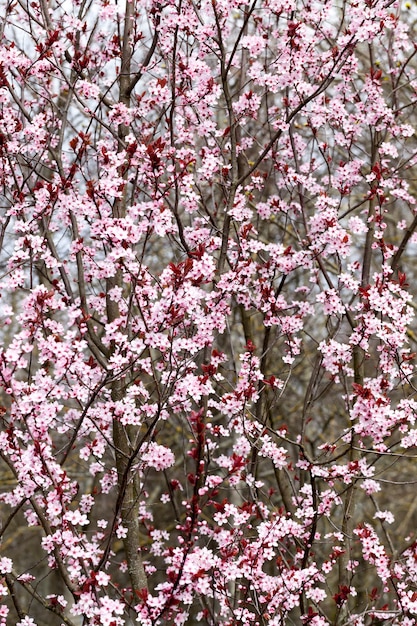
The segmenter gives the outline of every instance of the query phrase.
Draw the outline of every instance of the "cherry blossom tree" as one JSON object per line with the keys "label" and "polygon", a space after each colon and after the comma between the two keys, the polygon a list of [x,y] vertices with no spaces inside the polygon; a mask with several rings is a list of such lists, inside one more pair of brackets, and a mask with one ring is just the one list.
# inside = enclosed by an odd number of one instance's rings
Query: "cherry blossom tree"
{"label": "cherry blossom tree", "polygon": [[416,184],[417,149],[415,7],[390,0],[178,0],[96,0],[4,0],[0,46],[0,168],[1,184],[0,319],[0,474],[1,480],[0,623],[34,626],[207,624],[213,626],[417,624],[417,498],[415,494],[417,448],[415,364]]}

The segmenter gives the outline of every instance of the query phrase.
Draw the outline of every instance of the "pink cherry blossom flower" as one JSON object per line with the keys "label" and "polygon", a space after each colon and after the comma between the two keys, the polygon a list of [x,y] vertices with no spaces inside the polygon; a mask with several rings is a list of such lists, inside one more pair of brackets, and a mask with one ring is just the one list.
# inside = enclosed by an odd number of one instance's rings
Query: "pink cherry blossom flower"
{"label": "pink cherry blossom flower", "polygon": [[151,442],[147,447],[145,452],[142,456],[142,460],[150,467],[152,467],[158,471],[166,469],[172,466],[175,462],[175,457],[171,450],[164,446],[160,445],[155,442]]}

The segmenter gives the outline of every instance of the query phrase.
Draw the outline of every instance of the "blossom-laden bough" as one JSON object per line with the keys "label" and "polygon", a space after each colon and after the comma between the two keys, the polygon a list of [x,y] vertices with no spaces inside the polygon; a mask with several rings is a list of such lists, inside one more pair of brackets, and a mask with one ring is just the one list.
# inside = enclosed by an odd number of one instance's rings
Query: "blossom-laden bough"
{"label": "blossom-laden bough", "polygon": [[291,624],[365,626],[378,623],[409,626],[417,623],[416,458],[415,308],[416,200],[416,87],[415,6],[384,0],[254,0],[246,4],[231,0],[146,0],[75,2],[6,0],[1,21],[0,62],[0,318],[0,473],[1,479],[0,624],[140,625],[286,626]]}

